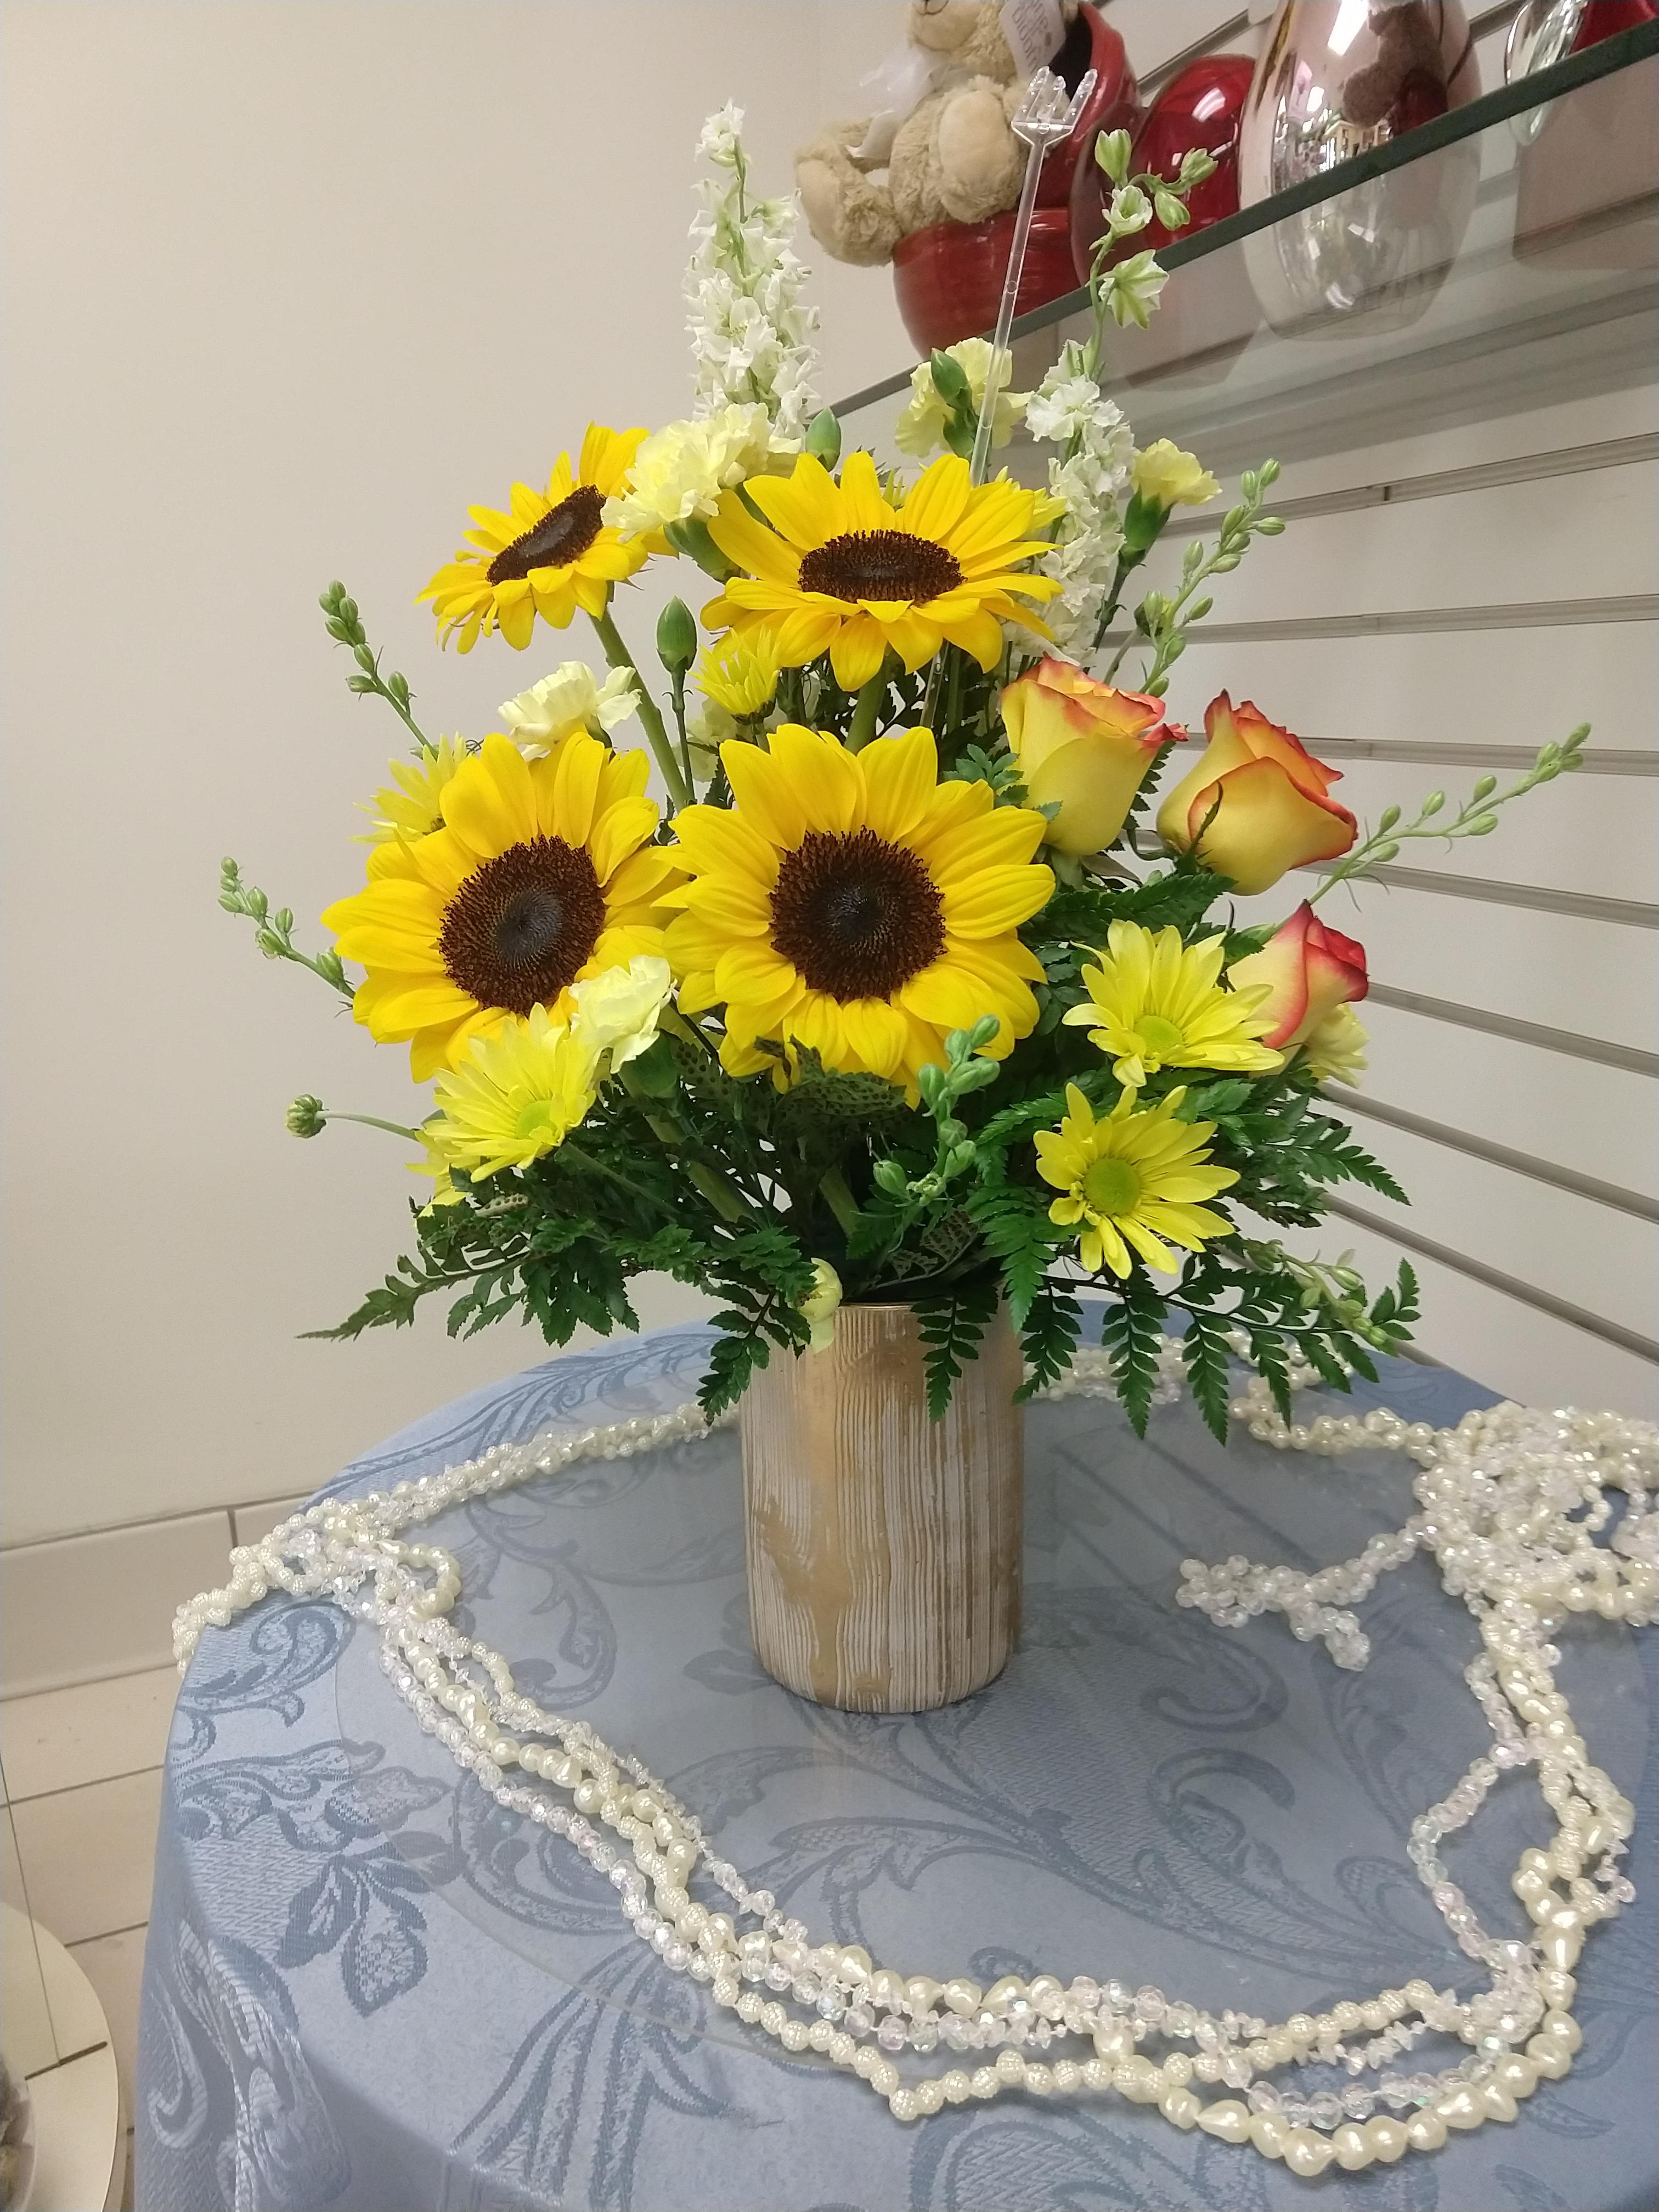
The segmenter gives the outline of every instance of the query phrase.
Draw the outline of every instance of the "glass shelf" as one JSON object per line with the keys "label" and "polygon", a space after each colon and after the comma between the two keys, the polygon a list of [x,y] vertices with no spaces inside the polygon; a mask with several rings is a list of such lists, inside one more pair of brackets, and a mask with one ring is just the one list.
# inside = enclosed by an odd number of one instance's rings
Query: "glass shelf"
{"label": "glass shelf", "polygon": [[[1139,443],[1161,436],[1200,447],[1206,464],[1224,474],[1272,454],[1285,463],[1648,383],[1659,355],[1659,21],[1627,31],[1352,159],[1159,252],[1170,277],[1148,331],[1109,329],[1106,383],[1132,414]],[[1015,324],[1015,386],[1034,385],[1066,342],[1091,329],[1087,291],[1074,291]],[[845,441],[895,459],[890,428],[908,396],[908,368],[840,404]],[[1005,455],[1012,474],[1030,477],[1039,457],[1021,436]],[[1532,143],[1520,143],[1533,111],[1547,106]]]}

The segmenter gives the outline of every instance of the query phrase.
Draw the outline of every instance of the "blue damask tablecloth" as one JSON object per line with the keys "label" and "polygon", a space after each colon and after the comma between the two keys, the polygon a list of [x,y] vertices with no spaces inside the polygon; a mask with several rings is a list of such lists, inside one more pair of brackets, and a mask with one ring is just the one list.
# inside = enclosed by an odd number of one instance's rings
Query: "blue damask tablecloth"
{"label": "blue damask tablecloth", "polygon": [[[1594,1756],[1638,1803],[1637,1905],[1591,1938],[1579,1974],[1584,2049],[1568,2079],[1441,2153],[1312,2182],[1113,2097],[1072,2102],[1005,2096],[902,2128],[861,2083],[745,2029],[638,1944],[607,1885],[558,1838],[496,1807],[417,1728],[378,1668],[374,1637],[329,1605],[272,1599],[204,1640],[184,1683],[171,1741],[143,1993],[136,2109],[139,2212],[571,2206],[623,2212],[1004,2212],[1201,2207],[1255,2212],[1306,2201],[1412,2212],[1634,2212],[1656,2204],[1655,1643],[1590,1617],[1569,1622],[1562,1678]],[[1406,1860],[1407,1825],[1490,1741],[1460,1673],[1478,1646],[1473,1623],[1420,1559],[1386,1578],[1362,1613],[1374,1656],[1356,1674],[1268,1620],[1225,1633],[1172,1603],[1181,1558],[1245,1555],[1312,1567],[1350,1554],[1409,1512],[1408,1467],[1384,1454],[1333,1462],[1210,1442],[1188,1405],[1158,1409],[1144,1445],[1102,1401],[1069,1400],[1029,1413],[1027,1603],[1021,1645],[1003,1679],[956,1708],[904,1719],[840,1715],[792,1698],[759,1670],[747,1632],[736,1437],[607,1463],[477,1503],[434,1524],[465,1573],[460,1620],[507,1653],[526,1687],[645,1759],[702,1816],[718,1848],[809,1922],[911,1972],[1113,1973],[1204,2004],[1282,2016],[1423,1975],[1467,1984],[1467,1969]],[[472,1456],[494,1442],[679,1403],[692,1391],[710,1340],[686,1328],[550,1362],[431,1416],[343,1473],[331,1491],[368,1490]],[[1490,1926],[1525,1932],[1506,1879],[1523,1844],[1549,1832],[1534,1780],[1509,1777],[1448,1862]],[[1445,1371],[1389,1362],[1377,1399],[1442,1424],[1492,1395]]]}

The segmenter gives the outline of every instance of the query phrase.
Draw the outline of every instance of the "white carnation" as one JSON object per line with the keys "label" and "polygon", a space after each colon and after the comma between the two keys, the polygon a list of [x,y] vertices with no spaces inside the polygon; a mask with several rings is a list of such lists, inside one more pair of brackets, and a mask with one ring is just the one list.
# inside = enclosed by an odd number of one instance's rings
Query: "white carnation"
{"label": "white carnation", "polygon": [[664,528],[667,524],[714,515],[722,494],[767,467],[774,448],[771,418],[763,404],[727,404],[706,416],[670,424],[648,436],[639,447],[622,494],[605,501],[604,521],[629,539]]}
{"label": "white carnation", "polygon": [[563,738],[580,730],[611,730],[634,714],[639,696],[630,671],[613,671],[599,684],[584,662],[571,659],[502,706],[499,711],[508,731],[527,757],[535,758],[551,751]]}

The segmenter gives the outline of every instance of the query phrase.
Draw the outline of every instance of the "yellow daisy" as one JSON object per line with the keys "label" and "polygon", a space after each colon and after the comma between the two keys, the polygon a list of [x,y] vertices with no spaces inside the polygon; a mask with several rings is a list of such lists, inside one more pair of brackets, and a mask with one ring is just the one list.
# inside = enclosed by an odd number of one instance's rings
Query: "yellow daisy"
{"label": "yellow daisy", "polygon": [[520,483],[513,486],[508,513],[477,506],[469,510],[474,526],[464,544],[417,597],[433,601],[442,641],[459,632],[458,649],[469,652],[477,637],[498,629],[515,649],[528,646],[538,613],[553,627],[568,627],[578,608],[592,617],[604,614],[612,585],[639,569],[651,548],[642,540],[625,544],[617,531],[602,524],[604,500],[618,491],[646,432],[642,428],[620,432],[595,424],[588,427],[574,474],[568,453],[560,453],[544,494]]}
{"label": "yellow daisy", "polygon": [[505,1169],[523,1168],[559,1146],[591,1109],[598,1091],[599,1052],[580,1028],[553,1018],[538,1005],[526,1020],[510,1020],[493,1036],[474,1039],[465,1061],[438,1077],[434,1091],[438,1112],[422,1133],[432,1158],[481,1179]]}
{"label": "yellow daisy", "polygon": [[1079,1226],[1081,1262],[1092,1273],[1107,1267],[1121,1279],[1131,1272],[1131,1249],[1151,1266],[1173,1274],[1179,1262],[1163,1238],[1193,1251],[1201,1250],[1206,1240],[1235,1233],[1227,1218],[1196,1202],[1213,1197],[1238,1181],[1236,1171],[1211,1165],[1205,1141],[1214,1133],[1212,1122],[1178,1122],[1174,1115],[1186,1092],[1178,1088],[1146,1110],[1134,1111],[1135,1093],[1126,1089],[1109,1118],[1097,1121],[1086,1097],[1076,1085],[1066,1085],[1067,1113],[1057,1132],[1041,1132],[1035,1139],[1041,1176],[1062,1194],[1050,1205],[1050,1218],[1058,1226]]}
{"label": "yellow daisy", "polygon": [[428,836],[378,848],[366,889],[328,908],[323,917],[343,957],[362,963],[368,972],[355,999],[355,1014],[380,1042],[410,1040],[415,1080],[464,1063],[472,1038],[496,1035],[512,1017],[526,1018],[538,1005],[568,1016],[572,983],[643,955],[664,955],[661,897],[678,872],[670,850],[651,843],[659,814],[644,792],[649,765],[640,750],[615,755],[585,733],[567,738],[555,755],[530,762],[508,738],[495,733],[464,763],[440,795],[444,827]]}
{"label": "yellow daisy", "polygon": [[763,713],[770,705],[778,686],[779,665],[775,643],[763,632],[746,636],[731,632],[706,647],[695,672],[697,687],[705,698],[734,718],[750,718]]}
{"label": "yellow daisy", "polygon": [[747,574],[732,578],[703,614],[711,629],[732,628],[747,644],[768,638],[781,666],[800,666],[828,652],[837,684],[854,691],[877,675],[890,646],[910,672],[922,666],[949,639],[990,670],[1002,653],[1001,622],[1013,620],[1047,637],[1044,625],[1012,595],[1040,600],[1059,590],[1058,584],[1023,567],[1047,546],[1033,532],[1050,512],[1047,497],[1000,477],[977,488],[971,485],[968,462],[952,454],[936,460],[897,503],[884,495],[871,455],[856,451],[845,461],[839,484],[811,454],[799,456],[789,477],[757,477],[725,500],[708,529],[724,556]]}
{"label": "yellow daisy", "polygon": [[1000,1025],[989,1053],[1000,1058],[1035,1026],[1038,1010],[1030,986],[1044,971],[1015,933],[1052,895],[1051,870],[1030,863],[1046,827],[1037,813],[995,805],[986,784],[939,781],[935,740],[924,728],[876,741],[854,755],[830,735],[785,724],[762,746],[728,741],[720,753],[734,796],[731,809],[695,805],[674,819],[689,878],[665,902],[684,909],[667,933],[686,1011],[725,1004],[724,1063],[734,1075],[782,1067],[762,1046],[812,1048],[829,1068],[874,1073],[913,1088],[920,1067],[942,1061],[944,1035],[993,1012]]}
{"label": "yellow daisy", "polygon": [[1258,1041],[1273,1025],[1273,1018],[1259,1011],[1273,989],[1268,984],[1224,990],[1219,982],[1224,940],[1218,935],[1188,948],[1173,926],[1155,933],[1133,922],[1120,920],[1109,925],[1108,950],[1081,974],[1090,1000],[1066,1012],[1065,1024],[1088,1027],[1091,1041],[1114,1060],[1114,1073],[1121,1084],[1133,1089],[1165,1066],[1232,1071],[1250,1075],[1268,1073],[1282,1065],[1282,1055]]}
{"label": "yellow daisy", "polygon": [[379,846],[395,841],[422,836],[442,826],[441,803],[442,792],[468,756],[464,740],[441,735],[435,745],[423,744],[413,764],[395,760],[388,763],[393,786],[379,790],[360,810],[370,817],[370,829],[356,841]]}

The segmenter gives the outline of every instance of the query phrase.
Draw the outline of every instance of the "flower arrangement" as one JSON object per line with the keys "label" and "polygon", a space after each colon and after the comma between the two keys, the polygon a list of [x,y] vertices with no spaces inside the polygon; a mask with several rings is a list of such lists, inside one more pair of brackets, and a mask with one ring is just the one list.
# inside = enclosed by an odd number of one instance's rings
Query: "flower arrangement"
{"label": "flower arrangement", "polygon": [[[1265,507],[1276,465],[1248,471],[1213,539],[1190,538],[1173,590],[1146,590],[1105,658],[1127,586],[1179,507],[1215,499],[1217,479],[1164,440],[1143,449],[1102,386],[1109,325],[1146,320],[1163,279],[1150,253],[1109,258],[1153,217],[1175,228],[1208,157],[1192,154],[1178,178],[1131,177],[1123,133],[1097,149],[1114,188],[1092,283],[1093,325],[1029,394],[998,391],[1007,368],[975,340],[922,366],[895,440],[918,472],[883,468],[815,404],[792,204],[752,197],[736,111],[711,119],[689,287],[696,370],[693,414],[654,432],[592,425],[544,480],[472,512],[465,544],[425,587],[442,639],[464,653],[497,636],[518,652],[586,617],[609,672],[570,659],[507,702],[482,742],[422,731],[405,678],[382,671],[355,602],[337,583],[321,599],[329,634],[352,655],[351,689],[389,705],[413,744],[368,805],[366,881],[323,915],[333,944],[313,956],[295,945],[294,920],[225,862],[221,904],[254,922],[261,951],[313,969],[379,1042],[405,1046],[430,1106],[403,1134],[434,1188],[415,1208],[415,1248],[331,1336],[410,1321],[422,1298],[448,1293],[453,1334],[521,1311],[553,1341],[635,1323],[629,1281],[655,1270],[718,1294],[720,1336],[701,1396],[712,1417],[771,1355],[824,1342],[841,1299],[905,1301],[920,1317],[935,1411],[1005,1301],[1036,1389],[1066,1369],[1080,1332],[1079,1288],[1109,1291],[1103,1339],[1129,1419],[1145,1426],[1164,1321],[1176,1311],[1195,1401],[1224,1437],[1230,1353],[1248,1358],[1289,1415],[1289,1371],[1299,1358],[1339,1387],[1406,1338],[1417,1311],[1410,1267],[1373,1298],[1348,1264],[1294,1255],[1277,1232],[1319,1224],[1331,1186],[1352,1180],[1404,1197],[1327,1103],[1364,1067],[1365,952],[1320,915],[1327,893],[1394,858],[1407,838],[1485,836],[1506,801],[1577,765],[1581,729],[1503,792],[1489,776],[1451,813],[1438,793],[1362,836],[1329,769],[1255,705],[1219,695],[1204,711],[1202,750],[1165,711],[1170,679],[1215,579],[1283,526]],[[617,626],[616,598],[649,562],[702,568],[714,584],[698,622],[678,598],[656,625],[659,677],[648,678]],[[995,444],[1023,428],[1049,453],[1046,488],[975,478],[968,457],[987,406]],[[1231,901],[1269,891],[1295,869],[1319,874],[1285,921],[1243,926]],[[306,1137],[343,1115],[301,1097],[289,1125]]]}

